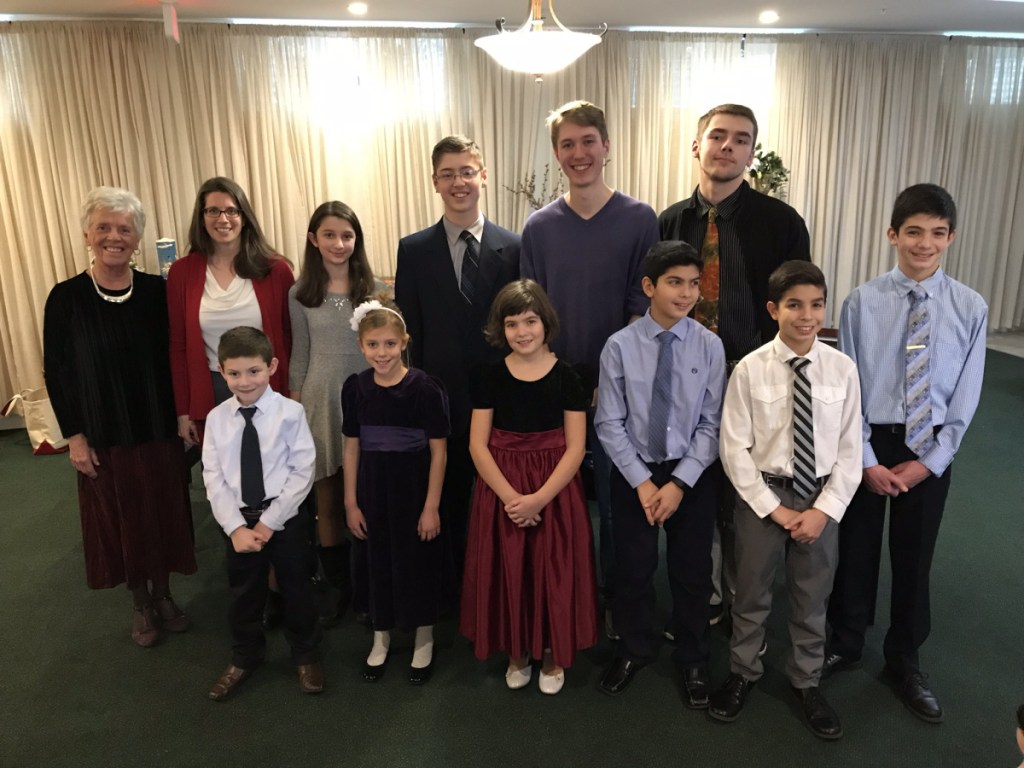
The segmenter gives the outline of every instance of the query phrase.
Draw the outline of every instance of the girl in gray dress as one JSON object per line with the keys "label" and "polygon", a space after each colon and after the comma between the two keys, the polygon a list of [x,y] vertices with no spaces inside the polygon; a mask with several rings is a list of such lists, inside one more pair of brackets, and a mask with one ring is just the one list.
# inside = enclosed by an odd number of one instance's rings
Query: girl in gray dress
{"label": "girl in gray dress", "polygon": [[342,485],[342,419],[341,388],[347,377],[368,367],[350,323],[354,308],[371,294],[386,287],[375,280],[367,258],[361,225],[354,211],[343,202],[331,201],[317,207],[309,223],[301,275],[288,294],[293,337],[292,359],[289,373],[291,396],[303,404],[316,447],[315,490],[320,562],[325,583],[320,611],[321,623],[332,624],[344,613],[352,596],[350,544],[346,535]]}

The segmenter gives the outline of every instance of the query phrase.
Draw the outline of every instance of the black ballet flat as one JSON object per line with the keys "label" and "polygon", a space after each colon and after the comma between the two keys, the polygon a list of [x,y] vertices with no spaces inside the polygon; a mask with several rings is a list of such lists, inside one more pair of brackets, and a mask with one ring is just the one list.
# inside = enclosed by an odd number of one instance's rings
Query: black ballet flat
{"label": "black ballet flat", "polygon": [[371,665],[365,662],[362,672],[363,677],[366,682],[375,683],[383,676],[387,663],[387,659],[379,665]]}
{"label": "black ballet flat", "polygon": [[408,679],[410,684],[415,685],[424,685],[431,679],[434,663],[434,659],[432,656],[430,663],[425,667],[418,668],[410,665],[409,670],[409,675]]}

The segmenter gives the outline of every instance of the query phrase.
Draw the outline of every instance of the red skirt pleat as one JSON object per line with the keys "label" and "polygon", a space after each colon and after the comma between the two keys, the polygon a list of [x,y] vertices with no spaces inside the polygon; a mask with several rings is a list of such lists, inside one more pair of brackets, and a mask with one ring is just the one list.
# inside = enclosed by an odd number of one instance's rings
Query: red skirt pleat
{"label": "red skirt pleat", "polygon": [[[551,648],[555,665],[571,667],[576,651],[596,645],[598,637],[597,587],[591,524],[579,473],[541,513],[541,521],[536,527],[518,528],[508,517],[495,493],[479,478],[476,483],[469,529],[460,614],[460,631],[475,644],[475,655],[481,660],[500,650],[514,657],[541,658],[544,648]],[[489,441],[490,452],[509,483],[523,494],[537,491],[550,476],[566,450],[562,428],[538,433],[518,433],[492,429]]]}
{"label": "red skirt pleat", "polygon": [[146,580],[164,578],[172,572],[190,574],[195,572],[194,537],[182,442],[176,437],[169,440],[154,441],[131,447],[114,447],[96,450],[99,459],[98,476],[94,481],[79,472],[78,479],[79,501],[87,582],[89,587],[96,589],[113,587],[125,582],[130,588],[141,586]]}

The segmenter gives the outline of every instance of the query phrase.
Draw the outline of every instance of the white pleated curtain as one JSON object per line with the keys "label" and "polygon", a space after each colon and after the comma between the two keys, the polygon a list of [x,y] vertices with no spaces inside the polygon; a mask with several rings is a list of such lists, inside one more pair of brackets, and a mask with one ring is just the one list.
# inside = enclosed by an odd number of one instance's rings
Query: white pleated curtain
{"label": "white pleated curtain", "polygon": [[183,24],[180,47],[164,39],[157,23],[42,23],[4,24],[0,34],[0,397],[41,383],[42,309],[49,287],[88,266],[78,213],[85,192],[101,183],[125,186],[140,195],[149,215],[139,263],[155,272],[154,240],[173,236],[184,250],[196,186],[211,175],[230,175],[246,189],[269,240],[298,267],[309,213],[325,199],[342,199],[359,214],[376,274],[391,277],[398,238],[435,222],[442,210],[430,182],[429,149],[444,134],[464,132],[481,143],[490,175],[483,206],[491,219],[518,231],[532,208],[508,189],[548,164],[557,176],[543,119],[552,108],[573,98],[587,98],[606,109],[611,137],[608,183],[661,209],[690,193],[697,179],[691,150],[697,116],[717,102],[750,104],[760,119],[762,144],[779,152],[792,172],[788,200],[803,213],[811,230],[813,255],[830,280],[830,318],[851,287],[891,266],[894,257],[883,236],[893,197],[906,184],[931,180],[949,187],[961,207],[960,236],[948,259],[949,272],[977,288],[990,302],[992,328],[1018,327],[1024,322],[1021,265],[1024,260],[1024,178],[1019,160],[1024,149],[1023,44],[1017,42],[875,37],[688,35],[612,32],[576,65],[541,82],[499,69],[471,43],[485,30],[340,30]]}

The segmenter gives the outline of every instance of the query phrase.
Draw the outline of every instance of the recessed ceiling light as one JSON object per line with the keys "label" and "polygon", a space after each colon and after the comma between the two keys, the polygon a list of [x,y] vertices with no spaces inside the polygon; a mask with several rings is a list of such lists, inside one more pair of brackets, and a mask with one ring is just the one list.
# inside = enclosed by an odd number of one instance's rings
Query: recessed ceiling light
{"label": "recessed ceiling light", "polygon": [[780,20],[779,14],[773,10],[767,10],[760,13],[759,18],[760,23],[765,24],[773,24]]}
{"label": "recessed ceiling light", "polygon": [[361,16],[366,14],[368,11],[368,5],[364,2],[352,2],[347,6],[347,10],[352,14]]}

